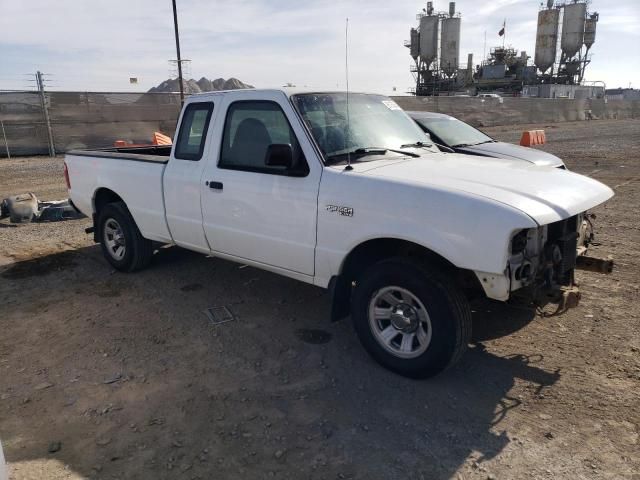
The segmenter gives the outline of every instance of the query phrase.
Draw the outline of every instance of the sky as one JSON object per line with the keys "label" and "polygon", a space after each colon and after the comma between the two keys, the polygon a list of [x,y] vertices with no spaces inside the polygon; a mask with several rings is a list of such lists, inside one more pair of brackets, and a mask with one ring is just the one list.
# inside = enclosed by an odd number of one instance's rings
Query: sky
{"label": "sky", "polygon": [[[287,83],[314,88],[345,88],[345,20],[349,17],[349,83],[352,90],[401,94],[415,84],[409,69],[412,60],[402,43],[409,38],[409,28],[417,26],[416,15],[426,5],[426,1],[390,0],[177,0],[182,57],[190,60],[190,78],[235,77],[257,87],[277,87]],[[169,59],[176,59],[171,0],[0,0],[0,89],[26,89],[34,87],[33,75],[38,69],[46,74],[47,89],[55,90],[116,91],[144,91],[170,77]],[[640,0],[591,0],[589,9],[600,13],[591,65],[587,69],[586,80],[605,81],[608,87],[640,87]],[[457,9],[462,15],[461,62],[466,62],[467,53],[473,53],[475,64],[483,57],[485,30],[488,48],[503,44],[497,33],[506,19],[506,44],[533,56],[537,14],[541,0],[458,0]],[[434,0],[435,10],[448,10],[448,1]],[[129,77],[138,77],[138,85],[129,85]]]}

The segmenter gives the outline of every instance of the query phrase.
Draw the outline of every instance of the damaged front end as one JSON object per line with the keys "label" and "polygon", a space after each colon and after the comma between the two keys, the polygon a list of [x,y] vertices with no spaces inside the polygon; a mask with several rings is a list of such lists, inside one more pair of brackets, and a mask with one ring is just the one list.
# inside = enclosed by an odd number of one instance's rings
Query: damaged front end
{"label": "damaged front end", "polygon": [[604,260],[586,256],[588,248],[594,237],[592,220],[596,217],[585,212],[541,227],[523,230],[514,235],[511,242],[511,249],[507,269],[510,284],[511,300],[520,303],[532,304],[542,309],[551,303],[557,305],[556,314],[578,305],[580,298],[580,291],[575,281],[575,270],[582,268],[603,273],[611,273],[613,266],[613,260]]}

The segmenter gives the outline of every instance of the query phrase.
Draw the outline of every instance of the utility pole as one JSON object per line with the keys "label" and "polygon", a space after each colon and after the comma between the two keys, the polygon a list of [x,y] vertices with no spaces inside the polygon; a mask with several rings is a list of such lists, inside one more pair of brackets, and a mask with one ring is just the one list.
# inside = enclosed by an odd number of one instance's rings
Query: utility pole
{"label": "utility pole", "polygon": [[56,154],[52,130],[50,120],[47,102],[44,90],[44,86],[43,75],[41,71],[37,71],[36,76],[36,80],[38,88],[40,95],[42,108],[45,122],[47,128],[48,142],[49,156],[53,158]]}
{"label": "utility pole", "polygon": [[180,51],[179,35],[177,13],[176,4],[176,0],[172,0],[173,10],[174,23],[175,37],[177,56],[177,60],[179,83],[181,104],[185,103],[184,102],[184,92],[182,70],[182,63]]}

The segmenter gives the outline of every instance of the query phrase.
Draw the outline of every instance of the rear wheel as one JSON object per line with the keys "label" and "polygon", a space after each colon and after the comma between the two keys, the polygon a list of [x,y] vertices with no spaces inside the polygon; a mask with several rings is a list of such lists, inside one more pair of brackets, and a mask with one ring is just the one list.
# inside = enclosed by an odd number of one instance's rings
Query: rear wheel
{"label": "rear wheel", "polygon": [[402,375],[412,377],[429,377],[437,374],[455,363],[465,351],[471,335],[471,315],[467,300],[443,271],[421,266],[403,258],[383,260],[370,268],[357,281],[352,300],[352,316],[355,328],[361,342],[374,359],[387,368]]}
{"label": "rear wheel", "polygon": [[108,262],[115,268],[121,271],[132,272],[146,267],[150,262],[153,252],[152,242],[144,238],[140,232],[132,216],[123,202],[116,202],[105,205],[99,213],[98,225],[102,251]]}

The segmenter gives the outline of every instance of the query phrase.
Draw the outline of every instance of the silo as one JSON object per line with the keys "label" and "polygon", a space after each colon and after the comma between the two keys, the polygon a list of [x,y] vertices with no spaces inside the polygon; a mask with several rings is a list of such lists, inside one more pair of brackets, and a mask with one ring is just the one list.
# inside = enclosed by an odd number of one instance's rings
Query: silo
{"label": "silo", "polygon": [[556,56],[556,50],[558,34],[559,14],[559,10],[555,9],[539,10],[536,39],[535,52],[535,64],[543,74],[548,69],[554,64]]}
{"label": "silo", "polygon": [[451,76],[457,71],[459,60],[460,32],[461,26],[461,19],[459,18],[449,17],[442,20],[441,48],[440,63],[440,67],[446,76]]}
{"label": "silo", "polygon": [[418,30],[413,27],[410,31],[410,53],[411,57],[415,60],[417,59],[420,53],[420,36]]}
{"label": "silo", "polygon": [[563,25],[561,43],[561,48],[566,58],[571,58],[575,56],[578,51],[582,48],[584,38],[586,10],[586,3],[565,4],[564,9]]}
{"label": "silo", "polygon": [[598,14],[594,13],[587,19],[585,23],[584,38],[584,43],[588,50],[595,42],[596,31],[596,27],[598,19]]}
{"label": "silo", "polygon": [[421,60],[428,65],[436,59],[437,55],[439,20],[438,16],[427,15],[420,18],[420,30],[419,34],[420,56]]}

